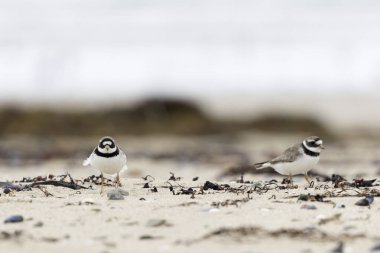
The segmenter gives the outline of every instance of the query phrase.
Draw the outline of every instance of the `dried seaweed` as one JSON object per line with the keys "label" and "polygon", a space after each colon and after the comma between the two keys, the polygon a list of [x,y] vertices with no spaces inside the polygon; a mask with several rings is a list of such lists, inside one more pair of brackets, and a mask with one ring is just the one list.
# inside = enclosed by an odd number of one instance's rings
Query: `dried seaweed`
{"label": "dried seaweed", "polygon": [[309,172],[309,176],[310,176],[316,179],[317,182],[327,182],[332,181],[332,178],[329,176],[328,175],[317,172],[316,172],[312,170],[312,171]]}
{"label": "dried seaweed", "polygon": [[[41,180],[36,179],[38,180],[33,179],[34,182],[29,185],[32,187],[34,187],[44,185],[49,185],[54,186],[63,187],[75,190],[85,189],[89,189],[90,188],[77,184],[76,182],[68,172],[67,174],[61,175],[57,177],[61,179],[59,180],[47,180],[47,178],[44,178]],[[69,181],[70,182],[65,181],[68,177]],[[49,177],[48,177],[49,179],[51,178]]]}
{"label": "dried seaweed", "polygon": [[212,202],[212,206],[220,208],[219,207],[231,206],[235,206],[237,207],[242,204],[246,203],[252,199],[249,198],[245,198],[241,199],[229,199],[222,201],[216,202]]}
{"label": "dried seaweed", "polygon": [[[345,188],[347,189],[334,189],[328,190],[323,193],[317,194],[318,196],[319,194],[319,198],[332,198],[353,197],[365,197],[369,196],[376,197],[380,197],[380,190],[376,189],[370,189],[366,188],[362,189],[350,188],[351,189]],[[301,199],[306,197],[302,196],[305,194],[299,194],[301,195],[290,196],[285,198],[288,199],[297,198],[297,199],[301,198]],[[312,199],[314,197],[315,199],[315,196],[311,195]],[[331,202],[325,200],[322,202]]]}
{"label": "dried seaweed", "polygon": [[309,227],[304,229],[286,228],[275,230],[267,230],[259,227],[249,226],[240,226],[242,227],[229,228],[225,228],[225,227],[217,229],[206,234],[199,239],[194,240],[189,243],[194,243],[212,238],[219,237],[227,238],[231,240],[235,240],[240,241],[244,238],[250,238],[248,237],[257,238],[280,238],[278,237],[284,238],[285,237],[293,239],[310,240],[324,242],[328,241],[333,242],[340,240],[351,240],[363,238],[366,236],[363,234],[342,234],[338,235],[334,234],[329,234],[316,228]]}
{"label": "dried seaweed", "polygon": [[31,189],[30,185],[17,185],[11,182],[0,182],[0,188],[13,190],[18,191],[31,190]]}
{"label": "dried seaweed", "polygon": [[377,179],[368,180],[362,179],[354,179],[354,182],[353,183],[355,187],[371,187],[375,186],[374,184]]}
{"label": "dried seaweed", "polygon": [[276,180],[272,180],[270,181],[265,183],[263,186],[259,183],[253,185],[247,193],[250,194],[254,192],[261,194],[266,193],[271,190],[277,190],[275,191],[283,190],[296,189],[299,187],[296,185],[291,184],[283,185],[278,185]]}
{"label": "dried seaweed", "polygon": [[333,183],[335,188],[337,188],[343,183],[347,181],[346,179],[339,175],[335,174],[333,174],[331,178],[332,183]]}
{"label": "dried seaweed", "polygon": [[193,205],[198,205],[198,202],[192,201],[190,202],[188,202],[182,203],[178,205],[172,206],[173,207],[187,207]]}
{"label": "dried seaweed", "polygon": [[[31,183],[29,184],[20,185],[18,186],[10,183],[2,184],[8,188],[18,190],[18,191],[23,190],[29,190],[32,188],[38,188],[43,191],[46,195],[50,196],[50,192],[49,194],[40,188],[40,186],[44,185],[48,185],[60,187],[63,187],[75,190],[85,189],[89,189],[89,187],[86,187],[82,185],[77,184],[76,182],[80,180],[74,180],[68,172],[67,174],[56,176],[52,175],[44,176],[39,176],[32,178],[28,178],[24,177],[23,179],[19,181],[15,181],[15,182],[22,183]],[[67,179],[70,181],[65,181]]]}
{"label": "dried seaweed", "polygon": [[49,185],[54,186],[63,187],[75,190],[86,189],[90,189],[87,187],[85,187],[81,185],[75,184],[77,183],[72,182],[58,181],[51,180],[47,181],[37,182],[30,184],[31,187],[34,187],[42,185]]}
{"label": "dried seaweed", "polygon": [[12,232],[5,231],[1,231],[0,234],[0,240],[6,240],[17,239],[23,235],[23,231],[21,230],[16,230]]}
{"label": "dried seaweed", "polygon": [[244,176],[243,172],[240,176],[240,179],[235,181],[238,183],[249,184],[253,183],[252,182],[247,180],[244,180]]}
{"label": "dried seaweed", "polygon": [[183,195],[192,195],[196,192],[193,188],[189,187],[191,188],[185,189],[184,188],[180,189],[180,191],[176,194],[178,195],[182,194]]}
{"label": "dried seaweed", "polygon": [[174,173],[170,172],[171,175],[168,180],[171,181],[180,181],[181,179],[181,177],[176,177]]}
{"label": "dried seaweed", "polygon": [[150,175],[147,175],[141,178],[146,181],[150,178],[151,179],[150,182],[152,182],[156,179],[154,177]]}
{"label": "dried seaweed", "polygon": [[[83,183],[90,183],[96,185],[101,185],[101,176],[91,175],[83,180]],[[104,180],[103,185],[106,186],[113,186],[114,184],[112,180],[104,177],[103,176]],[[79,181],[78,179],[77,181]]]}
{"label": "dried seaweed", "polygon": [[208,190],[210,189],[218,191],[225,190],[231,187],[227,184],[223,184],[219,185],[220,184],[209,182],[211,181],[206,181],[203,186],[203,190],[207,191]]}
{"label": "dried seaweed", "polygon": [[300,196],[299,194],[298,200],[301,201],[310,201],[315,202],[313,201],[322,202],[326,202],[328,201],[324,201],[324,199],[325,197],[319,194],[313,195],[309,194],[305,195],[307,194],[301,194]]}

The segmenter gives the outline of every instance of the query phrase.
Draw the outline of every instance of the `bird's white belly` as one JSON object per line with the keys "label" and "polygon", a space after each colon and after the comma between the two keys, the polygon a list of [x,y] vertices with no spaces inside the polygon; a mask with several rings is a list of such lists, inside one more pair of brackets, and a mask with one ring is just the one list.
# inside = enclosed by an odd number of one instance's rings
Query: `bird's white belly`
{"label": "bird's white belly", "polygon": [[95,156],[92,160],[91,165],[96,168],[100,170],[103,173],[107,174],[112,175],[120,171],[126,163],[125,159],[119,156],[110,158],[107,158]]}
{"label": "bird's white belly", "polygon": [[310,170],[318,163],[319,159],[319,157],[312,157],[308,156],[308,157],[305,156],[293,162],[277,164],[272,166],[277,172],[283,175],[293,175],[304,174]]}

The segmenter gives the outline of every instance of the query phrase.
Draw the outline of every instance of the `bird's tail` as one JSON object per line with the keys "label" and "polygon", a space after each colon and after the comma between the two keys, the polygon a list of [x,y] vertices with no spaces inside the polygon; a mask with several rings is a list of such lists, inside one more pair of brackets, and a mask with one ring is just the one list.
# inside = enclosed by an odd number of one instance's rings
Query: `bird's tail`
{"label": "bird's tail", "polygon": [[257,163],[253,165],[257,170],[260,170],[271,166],[271,163],[267,161],[268,162]]}
{"label": "bird's tail", "polygon": [[90,158],[87,158],[87,159],[83,161],[82,165],[85,166],[87,166],[91,164]]}

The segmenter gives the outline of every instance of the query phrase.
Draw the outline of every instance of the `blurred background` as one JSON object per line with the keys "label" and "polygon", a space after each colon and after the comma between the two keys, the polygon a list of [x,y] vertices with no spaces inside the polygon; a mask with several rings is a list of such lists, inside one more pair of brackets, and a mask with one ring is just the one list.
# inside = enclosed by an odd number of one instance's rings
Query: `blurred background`
{"label": "blurred background", "polygon": [[[332,140],[344,135],[377,137],[380,126],[379,104],[380,92],[380,1],[326,0],[315,1],[285,0],[255,1],[249,0],[197,0],[187,1],[171,0],[153,1],[139,0],[27,1],[12,1],[0,1],[0,135],[3,141],[0,150],[2,157],[27,157],[22,150],[44,157],[55,157],[58,145],[55,140],[63,136],[65,140],[89,137],[87,142],[81,142],[83,150],[90,151],[102,135],[130,136],[129,140],[148,135],[234,135],[241,133],[252,133],[258,136],[282,134],[300,135],[313,134]],[[58,150],[73,157],[73,142]],[[143,153],[135,150],[138,141],[128,145],[136,155]],[[239,157],[236,162],[246,162],[253,159]],[[292,142],[301,138],[290,137]]]}

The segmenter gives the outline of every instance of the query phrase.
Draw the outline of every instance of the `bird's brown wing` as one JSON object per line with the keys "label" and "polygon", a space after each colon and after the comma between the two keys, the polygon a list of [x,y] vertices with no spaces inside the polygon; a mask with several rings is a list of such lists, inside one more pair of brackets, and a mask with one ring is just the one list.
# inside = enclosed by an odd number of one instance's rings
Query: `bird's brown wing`
{"label": "bird's brown wing", "polygon": [[301,146],[301,144],[297,144],[287,149],[279,156],[270,161],[270,163],[275,164],[277,163],[292,162],[294,161],[302,155],[301,150],[300,152]]}

